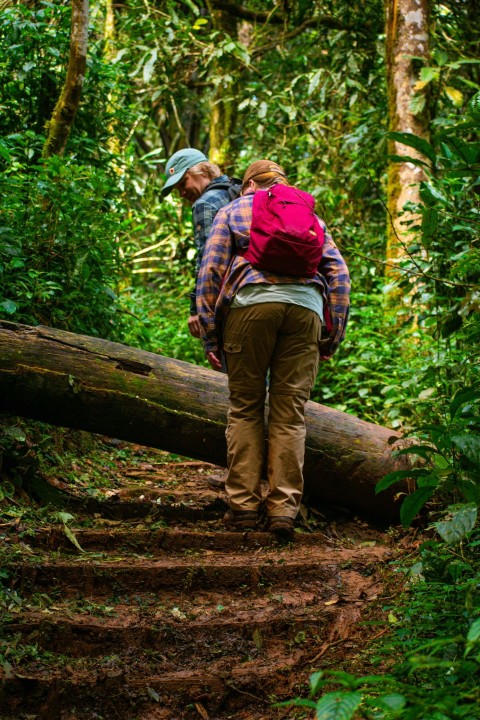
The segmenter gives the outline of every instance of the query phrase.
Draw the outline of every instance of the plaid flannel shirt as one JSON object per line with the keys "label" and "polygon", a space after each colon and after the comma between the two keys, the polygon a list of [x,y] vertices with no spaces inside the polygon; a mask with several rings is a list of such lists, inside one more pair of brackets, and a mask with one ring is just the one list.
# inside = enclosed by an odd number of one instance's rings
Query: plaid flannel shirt
{"label": "plaid flannel shirt", "polygon": [[329,308],[332,327],[328,341],[322,344],[322,354],[328,355],[333,354],[344,337],[349,313],[350,280],[347,266],[331,237],[326,231],[326,225],[320,220],[325,233],[323,252],[317,275],[312,278],[287,276],[256,269],[239,254],[248,247],[252,215],[253,193],[238,198],[217,212],[205,249],[197,281],[197,308],[205,333],[203,337],[206,352],[218,352],[222,326],[231,301],[240,288],[248,284],[271,283],[275,284],[286,283],[316,284],[323,295],[325,307]]}
{"label": "plaid flannel shirt", "polygon": [[[228,192],[225,188],[215,188],[216,184],[228,182],[228,176],[222,175],[211,182],[202,194],[195,202],[192,207],[192,216],[194,232],[194,240],[197,251],[196,260],[196,278],[197,278],[203,255],[205,246],[213,221],[218,210],[231,201]],[[193,315],[197,314],[196,303],[196,291],[195,289],[189,294],[190,300],[190,314]]]}

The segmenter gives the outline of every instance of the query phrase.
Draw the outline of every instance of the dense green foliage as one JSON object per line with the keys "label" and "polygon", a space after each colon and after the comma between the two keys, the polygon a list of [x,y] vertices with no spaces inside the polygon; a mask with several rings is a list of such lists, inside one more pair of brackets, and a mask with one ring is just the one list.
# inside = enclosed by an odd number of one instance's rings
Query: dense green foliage
{"label": "dense green foliage", "polygon": [[[432,523],[400,608],[395,608],[394,632],[382,650],[391,657],[386,672],[381,658],[374,678],[355,678],[346,674],[313,676],[311,700],[300,701],[320,718],[424,718],[478,718],[479,628],[477,511],[480,491],[479,353],[480,343],[480,290],[479,201],[480,43],[473,0],[433,2],[431,65],[420,66],[412,112],[421,112],[429,102],[432,119],[430,142],[404,134],[399,140],[421,152],[426,173],[416,217],[415,236],[402,257],[399,303],[395,308],[385,303],[385,174],[388,163],[405,159],[386,157],[387,122],[382,4],[376,0],[361,4],[299,1],[285,4],[282,22],[274,22],[281,9],[276,3],[246,2],[251,22],[228,23],[210,16],[210,4],[199,2],[144,4],[134,0],[116,9],[114,37],[105,40],[105,5],[92,1],[87,74],[81,103],[65,156],[41,160],[46,127],[64,80],[69,45],[70,3],[45,2],[5,5],[0,10],[0,318],[31,324],[39,323],[116,340],[195,363],[205,363],[200,343],[189,335],[186,323],[195,262],[189,211],[173,196],[162,202],[159,196],[165,157],[187,143],[208,151],[210,114],[220,98],[233,113],[227,168],[239,176],[250,162],[265,155],[283,164],[291,179],[315,195],[320,210],[349,264],[353,280],[352,309],[347,339],[332,362],[322,365],[313,398],[368,420],[398,428],[416,437],[410,452],[424,463],[415,471],[418,489],[406,502],[401,515],[406,526],[428,501]],[[8,424],[1,443],[5,449],[24,442]],[[309,13],[328,18],[317,25],[304,22]],[[382,480],[384,487],[400,478],[394,475]]]}

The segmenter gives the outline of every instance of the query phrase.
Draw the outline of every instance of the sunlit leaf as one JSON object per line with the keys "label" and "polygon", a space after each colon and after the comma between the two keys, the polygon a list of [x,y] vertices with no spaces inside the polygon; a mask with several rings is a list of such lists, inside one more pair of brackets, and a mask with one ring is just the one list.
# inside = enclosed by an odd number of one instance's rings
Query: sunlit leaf
{"label": "sunlit leaf", "polygon": [[158,52],[155,47],[151,52],[150,57],[144,65],[143,70],[143,78],[144,82],[148,83],[151,79],[153,74],[155,65],[157,61]]}
{"label": "sunlit leaf", "polygon": [[426,66],[421,68],[420,73],[420,80],[426,83],[428,83],[439,78],[440,72],[439,68]]}
{"label": "sunlit leaf", "polygon": [[447,85],[444,89],[445,94],[451,101],[456,107],[460,107],[463,103],[464,97],[461,91],[455,88]]}
{"label": "sunlit leaf", "polygon": [[317,88],[321,79],[323,73],[323,69],[321,68],[317,70],[311,78],[309,84],[307,92],[308,95],[311,95]]}
{"label": "sunlit leaf", "polygon": [[75,535],[71,529],[65,524],[64,525],[64,531],[66,536],[79,551],[83,553],[84,551],[82,547],[80,545]]}

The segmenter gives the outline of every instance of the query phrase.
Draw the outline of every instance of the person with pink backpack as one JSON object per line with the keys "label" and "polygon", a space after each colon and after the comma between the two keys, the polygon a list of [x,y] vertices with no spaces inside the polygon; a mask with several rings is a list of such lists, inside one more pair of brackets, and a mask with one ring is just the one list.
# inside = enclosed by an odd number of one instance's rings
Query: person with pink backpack
{"label": "person with pink backpack", "polygon": [[[262,471],[266,467],[269,488],[265,501],[269,530],[281,536],[291,538],[303,491],[303,468],[305,448],[305,404],[310,395],[321,359],[330,359],[344,337],[348,317],[350,282],[347,266],[322,221],[315,214],[313,196],[289,185],[285,172],[277,163],[265,159],[251,163],[244,176],[240,197],[218,211],[206,244],[197,282],[197,305],[207,359],[214,370],[221,370],[223,355],[228,373],[229,403],[227,427],[227,465],[226,490],[230,506],[223,520],[228,527],[242,531],[256,528],[260,520]],[[265,459],[265,413],[268,394],[268,451]]]}

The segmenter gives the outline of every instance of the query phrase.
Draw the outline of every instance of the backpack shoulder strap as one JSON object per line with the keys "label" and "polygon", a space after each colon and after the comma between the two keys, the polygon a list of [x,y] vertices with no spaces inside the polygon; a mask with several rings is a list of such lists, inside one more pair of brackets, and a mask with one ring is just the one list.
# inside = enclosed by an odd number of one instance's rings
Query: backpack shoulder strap
{"label": "backpack shoulder strap", "polygon": [[239,195],[242,185],[242,181],[237,178],[230,178],[226,181],[220,182],[218,183],[214,183],[213,186],[209,187],[206,192],[220,189],[227,190],[230,201],[236,199]]}

